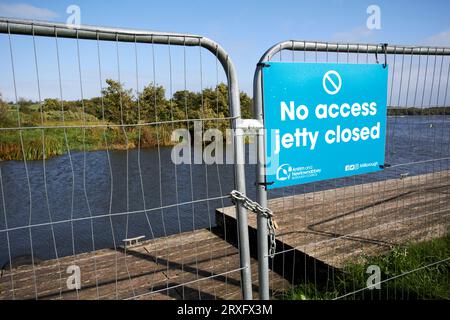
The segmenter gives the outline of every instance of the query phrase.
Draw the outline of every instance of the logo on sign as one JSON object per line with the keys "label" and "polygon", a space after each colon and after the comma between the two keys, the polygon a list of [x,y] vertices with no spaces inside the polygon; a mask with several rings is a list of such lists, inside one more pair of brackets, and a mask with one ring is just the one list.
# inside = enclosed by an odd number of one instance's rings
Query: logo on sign
{"label": "logo on sign", "polygon": [[292,171],[292,167],[288,164],[283,164],[278,168],[276,173],[276,177],[278,181],[285,181],[291,178]]}
{"label": "logo on sign", "polygon": [[331,95],[333,95],[337,94],[340,90],[342,85],[342,81],[341,77],[339,73],[333,70],[329,70],[331,71],[326,72],[323,78],[323,87],[326,92]]}
{"label": "logo on sign", "polygon": [[349,164],[351,165],[346,165],[345,167],[345,171],[354,171],[359,169],[360,165],[358,164]]}

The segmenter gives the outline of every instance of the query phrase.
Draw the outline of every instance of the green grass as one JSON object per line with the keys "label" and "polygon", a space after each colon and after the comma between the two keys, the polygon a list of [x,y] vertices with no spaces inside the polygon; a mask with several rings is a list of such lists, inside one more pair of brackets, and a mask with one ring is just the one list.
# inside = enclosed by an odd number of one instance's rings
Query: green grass
{"label": "green grass", "polygon": [[[308,283],[297,286],[285,295],[285,299],[299,300],[322,299],[332,299],[360,289],[366,288],[366,281],[369,276],[366,272],[368,265],[376,265],[380,267],[381,273],[381,281],[396,277],[395,279],[381,283],[381,289],[365,290],[345,297],[345,299],[450,299],[450,260],[424,268],[423,267],[450,257],[450,234],[444,237],[425,242],[396,247],[387,254],[373,257],[362,257],[359,263],[348,264],[340,273],[335,275],[334,281],[329,281],[316,288],[313,284]],[[417,271],[408,273],[408,272],[418,269]]]}
{"label": "green grass", "polygon": [[[39,112],[39,105],[32,105],[27,108],[28,112],[20,112],[20,123],[23,130],[14,129],[0,132],[0,161],[15,160],[38,160],[62,155],[69,151],[92,151],[109,149],[116,150],[132,149],[137,147],[148,148],[159,146],[172,146],[171,135],[173,130],[177,127],[186,128],[186,124],[162,124],[121,128],[112,123],[104,122],[92,115],[78,111],[59,111],[51,110],[43,113]],[[7,110],[7,117],[0,123],[0,127],[14,128],[18,127],[18,118],[17,109],[9,106]],[[228,126],[229,120],[221,121],[219,125],[217,121],[207,121],[203,123],[205,129],[219,127],[223,132]],[[47,129],[35,128],[44,126],[71,126],[76,128],[66,128],[66,130],[58,128],[51,128]],[[110,125],[105,128],[104,126],[85,129],[79,127],[84,125]]]}
{"label": "green grass", "polygon": [[[49,158],[65,154],[69,151],[91,151],[109,149],[118,150],[135,148],[139,145],[143,148],[159,146],[167,146],[172,144],[170,138],[172,127],[165,125],[158,126],[158,132],[156,126],[136,127],[131,127],[124,129],[112,126],[107,128],[101,127],[85,129],[81,128],[53,129],[31,129],[37,126],[41,126],[42,120],[39,113],[21,113],[21,125],[27,129],[2,131],[0,137],[0,161],[11,160],[39,160],[44,157]],[[75,126],[103,124],[104,123],[91,115],[80,112],[64,112],[64,123],[61,119],[62,112],[56,111],[50,111],[44,113],[44,126]],[[15,113],[11,110],[8,123],[2,127],[17,127],[17,123],[14,119]]]}

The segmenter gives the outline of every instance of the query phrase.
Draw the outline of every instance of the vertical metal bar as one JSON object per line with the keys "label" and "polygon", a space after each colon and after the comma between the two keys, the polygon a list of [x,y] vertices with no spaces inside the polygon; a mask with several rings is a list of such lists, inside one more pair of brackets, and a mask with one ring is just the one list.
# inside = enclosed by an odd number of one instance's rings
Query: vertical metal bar
{"label": "vertical metal bar", "polygon": [[[236,210],[237,214],[236,217],[238,226],[239,238],[240,261],[241,273],[243,299],[248,300],[252,300],[252,286],[251,275],[250,252],[248,229],[247,211],[240,203],[236,203]],[[245,161],[244,144],[243,136],[240,134],[234,134],[234,140],[235,181],[235,186],[238,191],[245,193],[246,189],[245,182],[245,169],[244,165]],[[237,127],[237,118],[241,116],[239,91],[238,86],[236,73],[233,65],[229,58],[227,59],[228,81],[228,85],[230,104],[230,110],[233,117],[232,126],[235,130]]]}
{"label": "vertical metal bar", "polygon": [[[262,215],[257,215],[257,239],[258,261],[259,298],[262,300],[267,300],[270,298],[269,293],[269,268],[268,245],[268,241],[267,218]],[[264,130],[259,130],[257,138],[257,166],[256,171],[257,193],[257,202],[263,207],[267,207],[267,192],[265,184],[265,139]],[[254,104],[254,118],[263,122],[262,92],[262,66],[258,65],[255,73],[254,82],[254,90],[253,94]]]}

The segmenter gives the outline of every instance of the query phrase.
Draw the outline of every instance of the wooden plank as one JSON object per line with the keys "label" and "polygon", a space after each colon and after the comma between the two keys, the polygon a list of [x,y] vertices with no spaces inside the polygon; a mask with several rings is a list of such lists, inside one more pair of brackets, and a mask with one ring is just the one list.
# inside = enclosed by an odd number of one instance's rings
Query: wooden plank
{"label": "wooden plank", "polygon": [[[137,297],[144,300],[161,299],[223,299],[231,297],[240,297],[240,275],[239,266],[238,249],[209,230],[204,229],[146,241],[125,251],[121,249],[104,249],[92,252],[45,261],[36,266],[22,266],[4,273],[0,280],[0,299],[12,299],[14,294],[14,299],[35,299],[37,290],[39,299],[126,299]],[[66,283],[67,278],[66,267],[74,264],[79,265],[81,272],[81,290],[67,290]],[[276,275],[279,284],[285,280]],[[256,260],[252,260],[253,267],[256,271]]]}

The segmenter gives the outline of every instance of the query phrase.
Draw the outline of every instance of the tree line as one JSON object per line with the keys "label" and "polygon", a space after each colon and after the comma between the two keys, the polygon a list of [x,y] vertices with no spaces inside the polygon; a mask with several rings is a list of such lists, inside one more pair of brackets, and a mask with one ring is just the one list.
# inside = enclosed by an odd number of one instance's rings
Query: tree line
{"label": "tree line", "polygon": [[[187,90],[176,91],[171,98],[166,98],[166,92],[163,86],[151,83],[144,87],[142,92],[133,93],[132,89],[126,89],[123,84],[111,79],[107,79],[101,96],[83,100],[69,101],[52,98],[47,98],[36,108],[32,108],[37,102],[21,99],[17,102],[22,113],[30,113],[37,111],[49,112],[54,111],[67,111],[78,112],[83,111],[87,114],[94,116],[98,119],[117,124],[131,124],[141,122],[162,122],[174,120],[191,119],[220,118],[229,117],[228,89],[227,85],[222,83],[213,88],[206,88],[200,92],[194,92]],[[241,91],[240,96],[242,117],[247,118],[251,117],[252,99],[245,93]],[[2,103],[0,111],[0,122],[4,123],[7,116],[5,108],[6,103]]]}
{"label": "tree line", "polygon": [[[77,112],[81,111],[98,119],[117,124],[131,124],[141,122],[162,122],[174,120],[192,119],[219,118],[229,117],[228,88],[226,84],[222,83],[212,88],[206,88],[199,92],[184,90],[176,91],[171,98],[166,98],[166,91],[163,86],[151,83],[144,87],[141,92],[134,92],[130,89],[126,89],[123,84],[111,79],[107,79],[101,96],[88,99],[67,101],[54,98],[45,99],[41,104],[21,98],[17,103],[21,112],[27,114],[35,114],[35,122],[41,121],[39,115],[41,108],[44,113],[63,111]],[[450,107],[428,107],[424,108],[410,107],[388,107],[388,115],[392,116],[413,115],[450,115]],[[16,104],[3,102],[0,92],[0,126],[7,126],[13,122],[10,112]],[[241,113],[244,118],[252,118],[252,100],[246,93],[240,92]]]}
{"label": "tree line", "polygon": [[450,107],[446,107],[442,106],[444,107],[424,107],[426,108],[408,107],[404,108],[392,107],[388,108],[388,115],[391,116],[413,115],[450,115]]}

